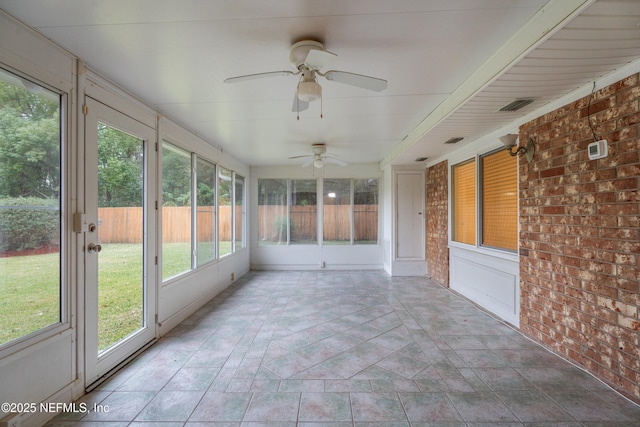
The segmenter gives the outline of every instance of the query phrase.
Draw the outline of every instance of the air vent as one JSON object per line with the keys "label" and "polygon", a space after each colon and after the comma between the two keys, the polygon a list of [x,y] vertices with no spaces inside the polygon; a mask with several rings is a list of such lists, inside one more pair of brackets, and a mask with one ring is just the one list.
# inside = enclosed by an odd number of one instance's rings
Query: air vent
{"label": "air vent", "polygon": [[427,160],[429,158],[427,157],[419,157],[415,159],[415,162],[422,162]]}
{"label": "air vent", "polygon": [[465,138],[461,137],[453,137],[444,142],[444,144],[454,144],[458,142],[459,142]]}
{"label": "air vent", "polygon": [[529,99],[518,99],[503,107],[498,111],[507,112],[513,112],[517,111],[526,106],[532,103],[535,100],[527,98]]}

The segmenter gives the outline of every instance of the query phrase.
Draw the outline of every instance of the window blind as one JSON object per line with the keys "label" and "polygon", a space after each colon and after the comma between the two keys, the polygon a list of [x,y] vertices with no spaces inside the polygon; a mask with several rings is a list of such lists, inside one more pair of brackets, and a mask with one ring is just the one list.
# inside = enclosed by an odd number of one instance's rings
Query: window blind
{"label": "window blind", "polygon": [[482,245],[517,251],[518,238],[517,234],[518,220],[517,191],[517,158],[509,155],[505,149],[482,157]]}
{"label": "window blind", "polygon": [[452,240],[463,243],[474,245],[476,244],[476,196],[475,159],[452,167],[453,204],[453,231]]}

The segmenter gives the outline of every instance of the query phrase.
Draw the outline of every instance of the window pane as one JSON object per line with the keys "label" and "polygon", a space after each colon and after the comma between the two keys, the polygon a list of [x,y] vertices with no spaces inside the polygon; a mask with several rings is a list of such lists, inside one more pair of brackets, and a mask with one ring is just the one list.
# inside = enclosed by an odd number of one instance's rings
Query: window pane
{"label": "window pane", "polygon": [[453,241],[475,245],[476,243],[476,194],[475,171],[475,159],[465,163],[453,166],[452,171],[452,183],[453,191],[452,195],[453,213]]}
{"label": "window pane", "polygon": [[272,245],[287,244],[288,240],[287,235],[287,179],[260,179],[258,182],[258,221],[259,245]]}
{"label": "window pane", "polygon": [[317,244],[317,180],[291,180],[291,187],[290,226],[290,240],[291,244]]}
{"label": "window pane", "polygon": [[192,229],[191,192],[191,154],[169,143],[164,142],[162,153],[162,188],[163,196],[162,219],[162,276],[163,280],[167,279],[192,269],[191,233]]}
{"label": "window pane", "polygon": [[235,193],[234,197],[235,213],[235,238],[234,251],[244,247],[243,231],[245,222],[244,199],[244,187],[245,181],[244,177],[236,174],[235,177]]}
{"label": "window pane", "polygon": [[351,180],[347,179],[324,179],[323,199],[324,203],[323,212],[323,242],[325,245],[336,244],[351,244]]}
{"label": "window pane", "polygon": [[99,242],[105,250],[99,255],[98,276],[98,349],[101,353],[134,333],[144,326],[144,299],[143,268],[144,248],[143,244],[144,224],[144,185],[145,181],[144,154],[144,140],[138,138],[102,123],[98,122],[98,230]]}
{"label": "window pane", "polygon": [[377,244],[378,230],[378,179],[354,179],[354,203],[353,207],[354,229],[354,244]]}
{"label": "window pane", "polygon": [[232,184],[232,172],[226,168],[219,167],[218,178],[218,206],[219,212],[218,216],[219,250],[219,258],[232,253],[232,193],[233,189]]}
{"label": "window pane", "polygon": [[488,246],[516,251],[518,242],[517,229],[518,225],[517,186],[517,160],[515,156],[511,156],[505,149],[486,156],[482,158],[482,244]]}
{"label": "window pane", "polygon": [[0,345],[61,321],[61,254],[60,250],[61,230],[60,202],[61,198],[61,125],[60,120],[61,96],[33,83],[25,80],[0,69]]}
{"label": "window pane", "polygon": [[216,165],[200,158],[196,159],[196,204],[197,208],[196,221],[196,256],[197,267],[215,259],[215,201]]}

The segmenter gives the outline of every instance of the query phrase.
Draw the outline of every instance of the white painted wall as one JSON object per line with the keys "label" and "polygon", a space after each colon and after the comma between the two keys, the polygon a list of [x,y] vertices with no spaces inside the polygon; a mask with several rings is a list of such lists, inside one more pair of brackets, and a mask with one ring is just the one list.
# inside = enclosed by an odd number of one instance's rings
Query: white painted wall
{"label": "white painted wall", "polygon": [[[63,403],[76,399],[84,393],[83,333],[84,306],[83,281],[84,271],[82,247],[82,233],[72,233],[73,213],[81,210],[83,185],[75,178],[82,175],[83,120],[79,111],[85,91],[109,105],[118,104],[126,110],[138,101],[89,70],[88,74],[82,66],[77,73],[77,59],[0,10],[0,65],[14,72],[21,73],[63,94],[65,101],[64,169],[63,232],[63,290],[62,307],[64,314],[63,321],[0,348],[0,402],[33,403],[37,405],[42,402]],[[224,258],[162,284],[157,284],[157,335],[161,336],[232,283],[232,275],[236,280],[249,270],[249,248],[246,247]],[[159,142],[165,137],[182,147],[244,176],[247,195],[251,189],[250,170],[247,166],[186,131],[166,118],[159,120]],[[10,415],[0,412],[0,421],[18,422],[27,427],[41,425],[56,414],[37,411],[20,415]],[[157,112],[144,105],[155,125]],[[250,236],[251,230],[248,219],[244,236]],[[156,234],[162,229],[159,220]]]}
{"label": "white painted wall", "polygon": [[[194,270],[161,283],[158,300],[158,323],[160,335],[164,334],[174,327],[205,303],[222,291],[232,283],[232,278],[237,279],[249,271],[249,250],[248,243],[246,247],[232,254]],[[176,124],[169,119],[162,117],[159,123],[159,143],[165,140],[205,159],[229,169],[245,177],[245,192],[249,190],[250,172],[249,167],[232,158],[219,149],[215,147]],[[249,232],[250,228],[248,223],[244,231],[245,239]],[[160,218],[158,229],[162,229],[162,218]]]}
{"label": "white painted wall", "polygon": [[[78,292],[73,284],[77,282],[75,273],[76,261],[74,254],[78,244],[69,226],[72,222],[70,213],[76,209],[75,201],[68,198],[63,202],[63,226],[62,237],[66,247],[61,254],[66,261],[63,266],[62,276],[64,285],[62,302],[64,315],[61,322],[32,334],[0,349],[0,402],[16,403],[53,401],[62,398],[68,400],[72,394],[73,385],[78,378],[76,352],[77,311],[74,302]],[[73,165],[75,160],[70,149],[73,143],[75,112],[71,102],[75,102],[76,59],[62,49],[52,45],[36,33],[0,11],[0,64],[15,72],[22,73],[63,94],[67,133],[63,137],[64,150],[61,154],[67,164]],[[66,184],[63,191],[70,195],[75,190],[70,171],[65,171]],[[48,415],[37,414],[32,417],[34,424],[41,424]],[[7,415],[0,411],[0,419]]]}

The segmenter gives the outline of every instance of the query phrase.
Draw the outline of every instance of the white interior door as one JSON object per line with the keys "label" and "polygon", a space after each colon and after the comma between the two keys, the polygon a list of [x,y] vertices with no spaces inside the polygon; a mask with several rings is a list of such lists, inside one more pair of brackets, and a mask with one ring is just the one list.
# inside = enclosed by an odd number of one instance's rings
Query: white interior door
{"label": "white interior door", "polygon": [[155,225],[154,189],[155,153],[155,130],[97,101],[87,97],[86,102],[88,109],[85,120],[85,209],[87,226],[85,232],[84,250],[85,266],[85,386],[91,385],[136,351],[155,338],[156,290],[154,229]]}
{"label": "white interior door", "polygon": [[421,172],[397,172],[396,177],[396,228],[397,232],[396,237],[396,259],[419,260],[424,259],[425,244],[424,227],[424,207],[425,203],[424,198],[424,174]]}

